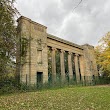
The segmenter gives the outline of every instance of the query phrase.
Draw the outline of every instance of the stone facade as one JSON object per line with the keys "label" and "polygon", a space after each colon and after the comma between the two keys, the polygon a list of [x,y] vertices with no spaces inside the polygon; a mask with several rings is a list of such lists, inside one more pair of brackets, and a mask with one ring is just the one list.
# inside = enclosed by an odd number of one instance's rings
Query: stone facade
{"label": "stone facade", "polygon": [[[20,74],[20,81],[29,84],[35,84],[39,82],[37,81],[42,81],[42,83],[47,82],[48,82],[48,47],[51,48],[52,62],[52,72],[53,80],[56,81],[56,61],[55,56],[56,50],[60,50],[60,59],[61,75],[62,79],[65,79],[65,72],[64,57],[64,53],[67,52],[68,52],[68,64],[69,78],[72,79],[73,75],[72,62],[74,61],[75,68],[75,72],[77,81],[81,81],[80,76],[96,76],[98,75],[96,62],[95,59],[94,50],[93,46],[91,46],[87,44],[81,46],[68,41],[62,39],[55,36],[51,35],[47,33],[47,27],[35,22],[28,18],[21,16],[18,20],[18,41],[22,41],[22,39],[27,39],[28,41],[28,45],[26,49],[25,62],[21,61],[23,60],[21,56],[22,46],[18,44],[17,65],[18,63],[17,69],[17,73]],[[72,59],[72,55],[74,55],[74,59]]]}

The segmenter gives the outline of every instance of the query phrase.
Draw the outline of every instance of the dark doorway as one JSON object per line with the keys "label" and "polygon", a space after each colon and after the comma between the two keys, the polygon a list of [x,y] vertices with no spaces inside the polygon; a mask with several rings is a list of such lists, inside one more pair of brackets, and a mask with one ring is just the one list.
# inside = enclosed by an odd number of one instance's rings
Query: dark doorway
{"label": "dark doorway", "polygon": [[92,82],[94,86],[95,84],[95,76],[93,74],[92,78]]}
{"label": "dark doorway", "polygon": [[37,72],[37,87],[42,87],[43,81],[43,72]]}

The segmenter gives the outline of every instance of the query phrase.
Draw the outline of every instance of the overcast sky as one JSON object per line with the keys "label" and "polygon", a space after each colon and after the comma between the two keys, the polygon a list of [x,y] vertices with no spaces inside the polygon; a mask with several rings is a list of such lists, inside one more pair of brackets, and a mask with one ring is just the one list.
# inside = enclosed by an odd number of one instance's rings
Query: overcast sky
{"label": "overcast sky", "polygon": [[88,43],[92,45],[97,45],[100,38],[104,36],[109,30],[110,32],[110,0],[82,0],[82,2],[74,11],[74,9],[80,1],[81,0],[16,0],[16,7],[22,15],[27,17],[31,19],[48,27],[48,33],[52,34],[56,36],[64,39],[81,45],[87,43]]}

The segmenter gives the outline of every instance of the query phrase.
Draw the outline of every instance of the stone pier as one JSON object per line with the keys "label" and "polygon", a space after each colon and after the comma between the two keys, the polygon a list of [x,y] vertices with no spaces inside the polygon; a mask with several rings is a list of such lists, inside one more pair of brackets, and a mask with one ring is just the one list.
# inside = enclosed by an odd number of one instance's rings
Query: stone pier
{"label": "stone pier", "polygon": [[[47,27],[41,24],[35,22],[28,18],[21,16],[18,20],[18,36],[19,42],[20,42],[24,39],[28,41],[29,41],[26,48],[25,53],[25,55],[22,55],[21,53],[22,47],[23,48],[21,44],[20,46],[18,42],[18,49],[17,53],[18,53],[17,59],[17,63],[19,64],[17,68],[17,74],[21,75],[20,76],[20,81],[29,84],[36,84],[48,82],[49,77],[48,76],[49,71],[48,58],[48,47],[52,48],[51,49],[51,57],[52,55],[51,63],[51,67],[53,68],[50,68],[52,73],[52,82],[56,82],[56,65],[57,67],[56,60],[58,64],[58,61],[55,56],[56,55],[56,51],[57,49],[60,50],[60,60],[59,65],[60,63],[61,79],[63,81],[65,81],[66,78],[65,73],[65,62],[64,53],[67,52],[68,52],[68,58],[67,56],[68,64],[68,69],[69,79],[73,79],[73,71],[75,72],[74,74],[76,74],[76,78],[77,82],[78,82],[85,79],[81,79],[81,76],[85,77],[86,76],[92,76],[90,77],[96,76],[98,75],[97,68],[94,51],[94,47],[88,44],[83,45],[79,45],[72,42],[67,41],[63,39],[57,37],[47,33]],[[72,63],[74,60],[75,65],[75,70],[73,70],[72,65]],[[72,57],[73,53],[75,55],[74,58],[74,59]]]}

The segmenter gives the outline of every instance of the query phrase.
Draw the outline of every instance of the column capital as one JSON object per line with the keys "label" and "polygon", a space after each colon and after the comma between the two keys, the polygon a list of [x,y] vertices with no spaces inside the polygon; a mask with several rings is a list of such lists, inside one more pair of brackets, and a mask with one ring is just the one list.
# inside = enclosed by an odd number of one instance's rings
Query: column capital
{"label": "column capital", "polygon": [[52,47],[52,51],[56,51],[57,49],[54,47]]}
{"label": "column capital", "polygon": [[69,52],[68,50],[68,54],[71,55],[72,53],[73,52]]}
{"label": "column capital", "polygon": [[79,57],[78,56],[80,55],[76,53],[75,52],[75,56]]}
{"label": "column capital", "polygon": [[66,52],[65,51],[61,49],[60,52],[62,53]]}

